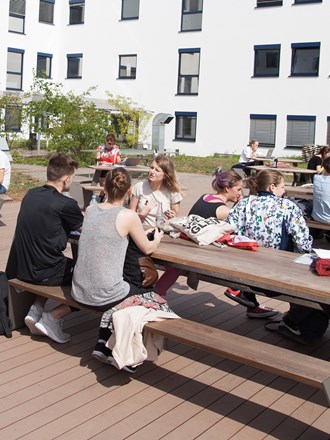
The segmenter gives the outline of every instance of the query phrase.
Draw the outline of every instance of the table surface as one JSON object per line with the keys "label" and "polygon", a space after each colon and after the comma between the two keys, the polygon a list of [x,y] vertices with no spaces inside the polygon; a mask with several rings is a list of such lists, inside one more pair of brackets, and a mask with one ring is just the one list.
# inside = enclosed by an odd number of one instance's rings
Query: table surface
{"label": "table surface", "polygon": [[256,252],[232,248],[231,247],[221,248],[212,245],[208,246],[200,246],[192,242],[181,239],[175,239],[165,236],[161,242],[159,248],[152,256],[156,261],[166,265],[172,265],[216,278],[224,281],[226,287],[225,281],[236,282],[248,286],[272,290],[281,294],[309,301],[330,304],[330,284],[328,276],[322,277],[311,271],[308,265],[293,262],[300,254],[259,247]]}
{"label": "table surface", "polygon": [[[330,285],[329,278],[325,276],[318,276],[315,272],[311,271],[308,265],[294,262],[301,254],[260,247],[256,252],[229,247],[221,248],[212,245],[206,246],[200,246],[193,242],[178,238],[174,239],[165,234],[158,248],[151,256],[155,262],[165,266],[172,266],[211,277],[210,281],[217,280],[220,285],[227,286],[226,282],[240,284],[249,287],[275,291],[281,295],[281,299],[290,302],[290,297],[311,302],[330,304]],[[69,242],[75,246],[79,244],[79,237],[70,237]]]}
{"label": "table surface", "polygon": [[[280,162],[285,162],[295,164],[301,163],[305,163],[305,161],[300,159],[279,158],[278,159],[277,157],[277,161]],[[267,162],[272,162],[276,159],[275,158],[257,157],[255,160]]]}
{"label": "table surface", "polygon": [[292,196],[290,195],[296,196],[294,195],[301,196],[313,196],[313,187],[292,186],[291,186],[285,186],[285,191],[287,195]]}
{"label": "table surface", "polygon": [[272,167],[260,165],[253,165],[251,166],[247,166],[247,168],[250,168],[258,171],[263,170],[275,169],[281,172],[290,173],[298,173],[309,174],[313,174],[317,173],[317,171],[304,168],[300,168],[294,167],[290,168],[284,167]]}
{"label": "table surface", "polygon": [[105,166],[99,165],[92,165],[88,167],[97,171],[107,170],[114,169],[120,167],[121,167],[128,171],[129,172],[145,172],[149,170],[149,167],[147,166],[142,166],[138,165],[134,166],[116,165]]}

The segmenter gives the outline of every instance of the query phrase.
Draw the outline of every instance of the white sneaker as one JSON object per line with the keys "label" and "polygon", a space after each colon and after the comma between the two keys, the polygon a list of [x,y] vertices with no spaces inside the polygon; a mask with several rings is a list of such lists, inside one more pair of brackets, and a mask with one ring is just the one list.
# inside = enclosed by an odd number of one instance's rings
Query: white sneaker
{"label": "white sneaker", "polygon": [[62,320],[58,320],[53,318],[49,312],[43,312],[41,319],[37,322],[35,326],[42,334],[47,336],[55,341],[59,343],[64,343],[69,342],[71,338],[69,334],[63,332],[62,327]]}
{"label": "white sneaker", "polygon": [[28,314],[27,315],[24,319],[24,321],[26,325],[29,329],[31,334],[34,335],[40,335],[44,334],[41,331],[36,328],[36,324],[40,319],[42,315],[43,311],[43,309],[34,305],[32,305],[29,310]]}

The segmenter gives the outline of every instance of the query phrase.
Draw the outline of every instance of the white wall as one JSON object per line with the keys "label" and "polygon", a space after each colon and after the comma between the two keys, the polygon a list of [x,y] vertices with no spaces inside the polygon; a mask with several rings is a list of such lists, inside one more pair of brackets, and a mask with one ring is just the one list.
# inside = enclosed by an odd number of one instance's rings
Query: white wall
{"label": "white wall", "polygon": [[[40,52],[53,53],[52,77],[54,81],[63,83],[66,90],[85,91],[88,87],[98,85],[93,97],[106,99],[106,90],[115,94],[129,96],[154,114],[181,111],[197,112],[197,131],[196,142],[177,142],[173,140],[175,135],[175,119],[165,129],[165,146],[170,149],[180,148],[180,153],[199,155],[229,152],[239,152],[249,140],[250,114],[277,114],[276,154],[286,155],[300,152],[284,150],[286,139],[286,115],[316,115],[315,142],[321,144],[326,142],[327,117],[330,113],[329,103],[330,44],[328,34],[329,1],[295,6],[293,0],[284,0],[281,7],[256,8],[256,0],[204,0],[202,32],[180,32],[181,16],[181,0],[140,0],[140,16],[138,20],[121,21],[121,0],[86,0],[85,15],[85,24],[69,26],[69,11],[68,0],[56,0],[54,25],[38,23],[38,0],[27,0],[25,35],[8,33],[8,0],[0,0],[0,91],[5,90],[6,78],[7,46],[25,50],[24,63],[24,92],[32,82],[32,69],[36,69],[36,53]],[[177,96],[178,48],[200,48],[201,54],[199,92],[198,96]],[[319,77],[290,78],[291,56],[291,43],[321,42]],[[280,78],[253,78],[254,45],[281,43]],[[137,80],[117,80],[119,54],[137,54]],[[83,53],[83,79],[66,79],[67,53]]]}

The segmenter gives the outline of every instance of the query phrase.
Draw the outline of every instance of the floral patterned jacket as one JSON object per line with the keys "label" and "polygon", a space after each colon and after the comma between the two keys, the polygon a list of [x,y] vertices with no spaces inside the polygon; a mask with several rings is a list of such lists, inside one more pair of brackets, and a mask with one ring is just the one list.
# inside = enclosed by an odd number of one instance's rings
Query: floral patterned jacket
{"label": "floral patterned jacket", "polygon": [[284,199],[276,196],[270,193],[262,193],[262,195],[252,195],[243,199],[234,206],[227,217],[227,221],[236,227],[239,234],[244,235],[257,241],[260,246],[272,248],[280,249],[283,237],[283,225],[288,235],[290,235],[296,251],[301,252],[307,252],[311,251],[313,238],[309,235],[309,229],[306,223],[301,210],[295,203],[288,199]]}

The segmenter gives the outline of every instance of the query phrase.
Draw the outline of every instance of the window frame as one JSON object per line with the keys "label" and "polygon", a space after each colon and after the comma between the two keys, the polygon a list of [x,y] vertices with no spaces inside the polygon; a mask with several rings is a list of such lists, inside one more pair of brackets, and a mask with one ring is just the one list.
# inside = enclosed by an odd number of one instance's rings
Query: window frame
{"label": "window frame", "polygon": [[[255,45],[254,48],[254,66],[253,77],[279,77],[280,71],[280,63],[281,45],[279,44],[274,44],[270,45]],[[258,73],[256,72],[257,66],[257,54],[261,51],[266,51],[264,52],[270,51],[274,51],[277,50],[278,52],[278,65],[277,69],[278,69],[277,73]]]}
{"label": "window frame", "polygon": [[[123,55],[119,55],[119,66],[118,75],[118,79],[122,79],[127,80],[132,79],[136,79],[137,75],[137,54],[121,54]],[[124,76],[121,74],[122,66],[121,61],[122,63],[122,58],[128,58],[131,57],[135,57],[135,67],[133,66],[131,70],[132,73],[132,69],[135,69],[135,73],[133,76],[132,74],[129,76]]]}
{"label": "window frame", "polygon": [[[54,24],[54,10],[55,0],[39,0],[39,14],[38,19],[39,23],[50,24]],[[42,11],[44,14],[46,11],[46,6],[50,9],[46,12],[51,12],[51,19],[49,20],[44,19],[44,17],[41,17],[42,13],[41,15]],[[45,10],[45,11],[43,10],[44,8]]]}
{"label": "window frame", "polygon": [[[320,54],[320,49],[321,43],[319,42],[311,42],[307,43],[292,43],[291,46],[292,53],[291,58],[291,72],[290,76],[293,77],[317,77],[319,76]],[[319,51],[317,65],[317,71],[316,73],[306,72],[304,73],[300,72],[298,73],[294,72],[294,69],[296,57],[299,50],[303,50],[316,49],[317,47]]]}
{"label": "window frame", "polygon": [[[69,0],[69,25],[71,25],[84,24],[85,14],[85,0]],[[77,11],[80,10],[80,19],[79,21],[75,21],[73,16],[75,11],[76,12]]]}
{"label": "window frame", "polygon": [[[6,131],[15,132],[21,132],[22,126],[22,107],[17,105],[7,105],[5,108],[4,122],[5,128]],[[18,111],[17,115],[12,116],[12,115],[8,116],[8,114],[10,110],[14,110],[14,112]],[[9,118],[13,117],[13,121],[11,122]]]}
{"label": "window frame", "polygon": [[295,0],[293,5],[303,4],[314,3],[320,3],[324,0]]}
{"label": "window frame", "polygon": [[[83,54],[81,53],[77,53],[73,54],[67,54],[67,74],[66,79],[82,79],[82,66]],[[77,61],[75,60],[79,60],[78,71],[78,75],[74,75],[70,74],[70,62]],[[80,72],[80,76],[79,74]]]}
{"label": "window frame", "polygon": [[[178,51],[179,57],[178,74],[177,91],[177,95],[198,95],[199,91],[199,87],[200,65],[200,55],[201,51],[200,48],[190,48],[186,49],[179,49]],[[199,54],[198,63],[198,73],[196,74],[182,74],[181,72],[182,60],[182,55],[187,54],[196,54],[198,53]],[[197,78],[197,92],[185,92],[187,91],[180,92],[180,90],[181,80],[186,79],[191,79],[193,78]]]}
{"label": "window frame", "polygon": [[[122,0],[121,15],[121,20],[135,20],[139,19],[140,9],[140,0]],[[126,2],[130,2],[128,1],[134,1],[138,4],[137,5],[138,14],[133,16],[124,16],[125,4]]]}
{"label": "window frame", "polygon": [[[20,0],[21,2],[21,7],[19,7],[20,5],[16,3],[13,2],[13,0],[10,0],[9,5],[9,18],[8,31],[12,33],[23,34],[25,33],[25,26],[26,4],[26,0]],[[10,28],[11,20],[11,18],[13,18],[21,21],[21,26],[22,30],[21,31],[15,30]]]}
{"label": "window frame", "polygon": [[[287,115],[287,125],[286,144],[286,148],[294,149],[301,148],[305,144],[314,144],[315,140],[316,116],[294,115]],[[309,132],[311,131],[310,127],[302,129],[300,122],[304,122],[309,123],[309,126],[311,126],[313,132],[312,136],[308,137],[306,136],[305,132],[311,133]],[[291,138],[299,139],[294,145],[292,141],[288,146],[289,134]],[[298,123],[300,125],[293,126],[294,122]],[[301,136],[302,138],[300,141],[299,137]]]}
{"label": "window frame", "polygon": [[257,0],[256,4],[256,8],[268,7],[279,6],[283,6],[283,0]]}
{"label": "window frame", "polygon": [[[37,61],[36,76],[39,78],[45,78],[49,79],[51,78],[52,68],[52,61],[53,55],[51,54],[39,52],[37,54]],[[46,70],[43,71],[47,74],[45,76],[40,74],[39,75],[39,71],[38,64],[40,59],[47,60],[49,60],[49,72]],[[47,61],[46,62],[47,65]]]}
{"label": "window frame", "polygon": [[[175,141],[188,142],[196,142],[197,126],[197,112],[182,112],[178,111],[180,112],[175,112]],[[193,136],[191,137],[186,137],[184,134],[180,135],[179,134],[180,131],[184,131],[184,127],[180,127],[181,120],[183,125],[185,118],[186,120],[190,120],[190,126],[193,120],[195,120],[195,124]]]}
{"label": "window frame", "polygon": [[[23,87],[23,73],[24,59],[24,55],[25,51],[22,49],[20,49],[8,47],[7,52],[7,60],[6,81],[6,90],[16,90],[21,91],[23,90],[22,85]],[[21,56],[20,68],[20,72],[16,71],[12,71],[8,70],[8,59],[9,53],[11,53],[20,54]],[[13,75],[19,77],[20,77],[20,87],[18,88],[9,87],[7,86],[8,82],[8,75]]]}
{"label": "window frame", "polygon": [[[186,32],[201,31],[202,29],[203,8],[203,0],[182,0],[181,19],[181,32]],[[194,15],[200,15],[200,27],[193,28],[189,28],[189,29],[185,27],[185,18],[189,16],[193,16]],[[185,7],[186,3],[191,1],[196,1],[201,2],[201,6],[200,9],[192,10],[191,9],[187,10],[188,8]]]}
{"label": "window frame", "polygon": [[[250,114],[250,132],[249,139],[257,139],[259,142],[259,146],[269,148],[275,148],[276,139],[276,135],[277,115],[273,114]],[[270,140],[269,142],[265,141],[267,136]],[[257,121],[260,121],[259,127],[257,127]],[[253,122],[255,125],[254,129],[252,126]],[[267,129],[268,133],[264,133]],[[266,121],[268,121],[268,127]],[[263,120],[265,123],[263,124]]]}
{"label": "window frame", "polygon": [[328,145],[330,145],[330,116],[327,116],[327,128],[326,143]]}

